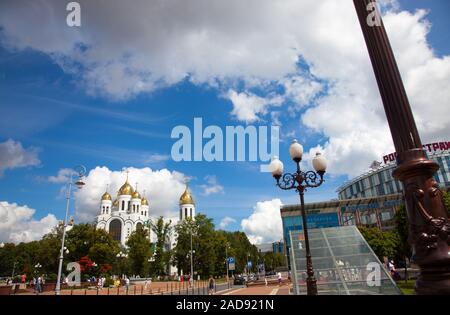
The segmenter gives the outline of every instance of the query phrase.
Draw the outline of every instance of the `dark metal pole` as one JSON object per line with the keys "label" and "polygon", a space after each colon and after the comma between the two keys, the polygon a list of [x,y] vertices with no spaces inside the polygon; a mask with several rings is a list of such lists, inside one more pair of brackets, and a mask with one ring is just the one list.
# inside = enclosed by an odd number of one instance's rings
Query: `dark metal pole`
{"label": "dark metal pole", "polygon": [[303,188],[299,187],[299,191],[301,207],[302,220],[303,224],[303,229],[305,241],[306,254],[307,274],[307,295],[318,295],[316,279],[314,273],[311,255],[309,244],[309,239],[308,232],[306,215],[304,199],[304,192]]}
{"label": "dark metal pole", "polygon": [[397,154],[397,166],[392,175],[403,183],[405,200],[409,224],[409,240],[415,254],[415,260],[420,267],[421,271],[416,284],[416,292],[420,294],[450,294],[450,240],[449,236],[450,226],[448,214],[443,202],[442,194],[434,178],[435,173],[439,168],[438,164],[428,159],[423,148],[397,64],[375,0],[353,0],[373,67]]}

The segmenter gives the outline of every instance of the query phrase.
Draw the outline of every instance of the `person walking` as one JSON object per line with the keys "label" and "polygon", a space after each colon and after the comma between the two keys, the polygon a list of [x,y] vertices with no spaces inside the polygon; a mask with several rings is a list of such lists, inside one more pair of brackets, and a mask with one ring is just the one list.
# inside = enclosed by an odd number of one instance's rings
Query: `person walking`
{"label": "person walking", "polygon": [[37,280],[37,292],[38,294],[42,292],[42,276],[39,276]]}
{"label": "person walking", "polygon": [[212,275],[211,275],[209,279],[209,295],[213,295],[214,293],[215,285],[215,281]]}
{"label": "person walking", "polygon": [[282,283],[282,277],[281,272],[278,272],[278,283],[280,287]]}

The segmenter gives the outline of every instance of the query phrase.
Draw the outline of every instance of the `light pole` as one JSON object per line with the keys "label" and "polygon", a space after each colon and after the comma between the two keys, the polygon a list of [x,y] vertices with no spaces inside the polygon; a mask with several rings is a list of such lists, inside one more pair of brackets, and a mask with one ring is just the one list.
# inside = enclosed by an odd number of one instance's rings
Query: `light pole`
{"label": "light pole", "polygon": [[324,181],[323,177],[326,171],[327,163],[324,157],[319,153],[317,153],[312,162],[315,171],[309,171],[303,172],[300,168],[300,164],[303,154],[303,146],[294,140],[289,149],[290,156],[296,164],[297,169],[295,173],[287,173],[283,174],[284,168],[283,164],[276,156],[272,161],[270,165],[273,177],[276,179],[278,187],[284,190],[289,190],[294,189],[299,193],[301,206],[301,211],[306,251],[307,275],[307,295],[318,295],[316,280],[314,273],[310,250],[305,207],[304,202],[304,192],[309,188],[314,188],[320,186]]}
{"label": "light pole", "polygon": [[13,268],[11,280],[14,281],[13,278],[14,278],[16,263],[17,265],[17,261],[15,261],[13,265]]}
{"label": "light pole", "polygon": [[[68,221],[68,217],[70,202],[72,185],[74,184],[80,189],[86,184],[83,182],[84,174],[86,173],[86,169],[83,165],[79,165],[74,168],[70,173],[70,179],[67,184],[66,205],[66,209],[65,218],[63,224],[63,233],[62,237],[60,254],[59,261],[57,280],[55,291],[55,294],[58,295],[60,294],[61,284],[61,279],[64,251],[68,251],[65,245],[65,241],[66,229]],[[74,183],[72,183],[74,173],[76,173],[79,179]]]}
{"label": "light pole", "polygon": [[193,222],[191,222],[190,225],[190,258],[191,270],[191,274],[190,279],[191,285],[193,285],[194,277],[193,259],[193,255],[195,252],[193,249]]}
{"label": "light pole", "polygon": [[429,159],[424,151],[398,67],[380,14],[375,0],[354,0],[354,4],[365,40],[381,96],[397,155],[397,166],[392,175],[403,183],[406,208],[408,213],[409,233],[409,240],[415,254],[415,259],[420,268],[420,274],[416,283],[416,291],[420,294],[450,294],[450,274],[449,270],[450,262],[450,222],[443,200],[443,195],[434,177],[439,167],[437,163]]}
{"label": "light pole", "polygon": [[229,266],[228,251],[229,243],[227,242],[225,247],[226,261],[226,277],[228,283],[229,280]]}
{"label": "light pole", "polygon": [[39,262],[33,267],[35,268],[34,275],[35,277],[37,272],[38,274],[39,272],[38,273],[39,268],[43,267],[42,266]]}
{"label": "light pole", "polygon": [[121,251],[115,256],[119,259],[120,263],[120,273],[122,273],[121,277],[123,278],[124,274],[123,273],[123,260],[128,257],[128,254]]}

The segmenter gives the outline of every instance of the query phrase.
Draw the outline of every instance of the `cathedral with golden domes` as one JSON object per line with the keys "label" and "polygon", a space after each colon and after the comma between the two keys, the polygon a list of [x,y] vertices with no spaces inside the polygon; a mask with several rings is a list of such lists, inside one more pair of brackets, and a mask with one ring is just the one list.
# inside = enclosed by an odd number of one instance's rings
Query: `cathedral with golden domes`
{"label": "cathedral with golden domes", "polygon": [[[100,213],[97,217],[97,228],[106,230],[111,234],[113,239],[119,241],[124,247],[130,234],[138,228],[148,229],[148,222],[150,218],[150,211],[149,202],[145,196],[145,191],[143,196],[138,192],[137,185],[135,189],[128,183],[128,174],[126,181],[120,188],[114,201],[111,196],[107,191],[102,195],[100,203]],[[179,220],[181,221],[187,218],[195,218],[195,203],[191,193],[187,185],[185,190],[181,196],[179,202]]]}

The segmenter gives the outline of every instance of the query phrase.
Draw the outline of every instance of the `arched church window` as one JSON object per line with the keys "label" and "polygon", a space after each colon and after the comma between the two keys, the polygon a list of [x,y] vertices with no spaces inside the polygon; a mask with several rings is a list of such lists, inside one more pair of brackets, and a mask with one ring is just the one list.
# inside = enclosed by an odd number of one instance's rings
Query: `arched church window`
{"label": "arched church window", "polygon": [[192,208],[190,208],[190,216],[192,219]]}
{"label": "arched church window", "polygon": [[120,220],[116,219],[115,219],[110,222],[109,232],[114,240],[119,241],[120,243],[121,239],[122,225]]}
{"label": "arched church window", "polygon": [[133,212],[135,212],[135,207],[137,206],[133,205]]}
{"label": "arched church window", "polygon": [[122,211],[126,210],[125,209],[125,201],[122,201]]}
{"label": "arched church window", "polygon": [[180,209],[180,220],[182,220],[182,209]]}
{"label": "arched church window", "polygon": [[185,208],[185,218],[189,217],[188,216],[188,210],[189,209]]}

